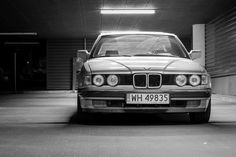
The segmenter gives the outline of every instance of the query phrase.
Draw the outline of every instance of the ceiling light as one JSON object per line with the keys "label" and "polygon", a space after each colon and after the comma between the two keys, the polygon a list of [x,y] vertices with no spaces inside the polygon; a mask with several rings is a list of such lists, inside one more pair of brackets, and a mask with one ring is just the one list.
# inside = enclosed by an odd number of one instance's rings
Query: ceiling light
{"label": "ceiling light", "polygon": [[25,35],[31,35],[35,36],[38,34],[35,32],[8,32],[4,33],[0,33],[0,35],[5,36],[10,36],[13,35],[11,36]]}
{"label": "ceiling light", "polygon": [[151,9],[102,9],[101,12],[101,14],[154,14],[155,12],[155,10]]}
{"label": "ceiling light", "polygon": [[4,42],[5,45],[38,45],[41,43],[39,42]]}

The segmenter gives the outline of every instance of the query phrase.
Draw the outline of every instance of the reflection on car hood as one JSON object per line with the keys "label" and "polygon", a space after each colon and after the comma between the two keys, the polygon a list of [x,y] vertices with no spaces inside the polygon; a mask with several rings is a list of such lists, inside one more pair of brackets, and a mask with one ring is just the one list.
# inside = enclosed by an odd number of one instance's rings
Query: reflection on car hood
{"label": "reflection on car hood", "polygon": [[92,59],[88,61],[88,63],[90,67],[92,73],[95,72],[125,72],[130,71],[128,72],[143,71],[154,71],[173,72],[204,72],[204,68],[202,66],[195,62],[189,59],[180,58],[172,57],[162,57],[164,56],[159,57],[151,56],[152,57],[147,56],[143,57],[139,56],[137,57],[105,57]]}

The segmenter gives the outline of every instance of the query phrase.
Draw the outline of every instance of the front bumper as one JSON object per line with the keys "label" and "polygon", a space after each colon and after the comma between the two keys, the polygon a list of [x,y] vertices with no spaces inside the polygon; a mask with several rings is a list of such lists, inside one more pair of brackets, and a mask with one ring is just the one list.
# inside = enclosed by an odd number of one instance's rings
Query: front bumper
{"label": "front bumper", "polygon": [[[167,89],[162,89],[154,90],[146,89],[140,90],[116,89],[112,89],[107,89],[96,90],[92,89],[85,89],[78,92],[78,99],[82,111],[85,112],[109,113],[179,113],[198,112],[202,112],[206,111],[211,95],[211,90],[209,89]],[[169,93],[170,97],[170,103],[162,105],[160,104],[126,104],[126,93]]]}

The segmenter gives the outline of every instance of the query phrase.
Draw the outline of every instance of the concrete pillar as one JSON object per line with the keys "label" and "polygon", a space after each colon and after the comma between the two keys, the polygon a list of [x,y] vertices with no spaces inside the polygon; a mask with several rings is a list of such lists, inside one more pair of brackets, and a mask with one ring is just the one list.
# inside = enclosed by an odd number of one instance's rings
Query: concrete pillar
{"label": "concrete pillar", "polygon": [[205,24],[194,24],[192,27],[192,32],[193,42],[192,46],[193,44],[193,50],[201,50],[201,58],[196,59],[195,61],[199,63],[203,66],[205,67]]}

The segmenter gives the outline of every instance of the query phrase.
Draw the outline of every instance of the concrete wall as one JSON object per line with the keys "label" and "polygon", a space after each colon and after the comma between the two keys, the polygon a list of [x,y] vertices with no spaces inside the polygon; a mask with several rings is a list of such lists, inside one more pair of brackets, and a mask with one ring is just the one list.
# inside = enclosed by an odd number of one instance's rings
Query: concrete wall
{"label": "concrete wall", "polygon": [[213,93],[221,94],[226,95],[236,95],[236,75],[232,76],[229,76],[216,78],[212,78],[213,89]]}

